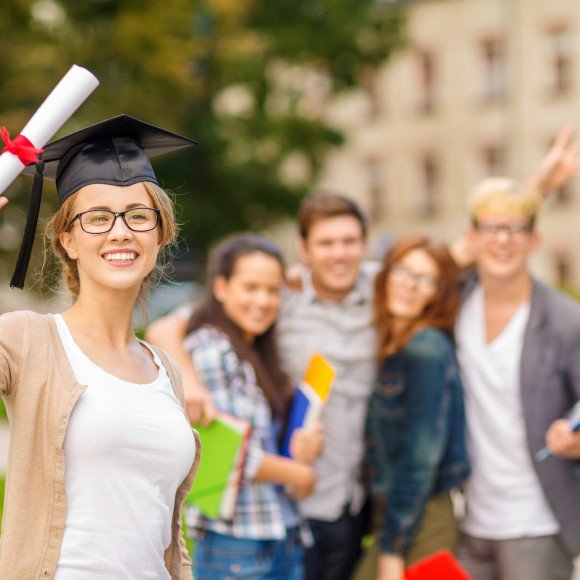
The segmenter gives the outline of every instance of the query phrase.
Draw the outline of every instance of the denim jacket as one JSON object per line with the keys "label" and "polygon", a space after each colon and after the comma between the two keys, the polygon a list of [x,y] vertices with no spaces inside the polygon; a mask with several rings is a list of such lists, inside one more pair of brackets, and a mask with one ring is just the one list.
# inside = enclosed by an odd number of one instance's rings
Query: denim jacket
{"label": "denim jacket", "polygon": [[427,502],[434,496],[459,484],[469,475],[469,465],[464,436],[464,417],[462,385],[451,339],[442,331],[432,328],[425,328],[418,332],[403,349],[385,358],[380,366],[377,383],[370,398],[365,432],[367,449],[366,454],[371,486],[371,494],[375,510],[386,510],[379,531],[379,547],[382,553],[404,554],[415,536]]}

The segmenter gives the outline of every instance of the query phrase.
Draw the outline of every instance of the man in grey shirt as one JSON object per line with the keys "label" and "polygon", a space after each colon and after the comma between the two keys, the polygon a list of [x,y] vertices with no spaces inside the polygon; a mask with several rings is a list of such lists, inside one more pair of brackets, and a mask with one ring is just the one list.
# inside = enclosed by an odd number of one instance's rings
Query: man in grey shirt
{"label": "man in grey shirt", "polygon": [[363,434],[367,400],[372,388],[376,370],[376,336],[372,321],[373,274],[360,269],[366,248],[366,220],[357,205],[349,199],[331,193],[319,192],[304,199],[298,215],[300,236],[299,247],[303,262],[307,268],[302,290],[292,294],[284,301],[277,325],[282,363],[287,373],[295,380],[301,379],[312,355],[317,352],[325,356],[336,370],[336,377],[322,417],[324,432],[324,447],[314,466],[317,476],[315,492],[301,503],[301,511],[309,521],[315,540],[314,546],[306,550],[306,579],[348,579],[359,557],[362,536],[365,527],[364,492],[361,475],[364,447]]}

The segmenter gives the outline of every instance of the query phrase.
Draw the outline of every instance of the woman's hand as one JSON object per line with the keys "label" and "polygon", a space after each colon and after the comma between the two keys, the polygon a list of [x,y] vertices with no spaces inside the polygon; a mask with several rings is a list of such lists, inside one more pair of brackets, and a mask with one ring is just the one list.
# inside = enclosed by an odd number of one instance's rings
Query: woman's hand
{"label": "woman's hand", "polygon": [[196,373],[191,371],[186,367],[182,367],[184,398],[185,409],[191,423],[200,423],[207,427],[215,418],[216,412],[210,393],[200,381]]}
{"label": "woman's hand", "polygon": [[9,200],[4,195],[0,195],[0,210],[8,204]]}
{"label": "woman's hand", "polygon": [[379,557],[377,575],[376,580],[404,580],[404,561],[401,556],[389,554],[381,554]]}
{"label": "woman's hand", "polygon": [[285,457],[275,454],[264,452],[260,465],[254,477],[254,481],[265,481],[283,485],[287,495],[295,499],[302,499],[311,494],[314,489],[316,482],[316,476],[314,470],[310,465]]}
{"label": "woman's hand", "polygon": [[292,457],[297,461],[303,463],[311,463],[317,458],[321,451],[323,443],[323,429],[321,424],[317,422],[314,426],[307,429],[299,428],[293,432],[290,443],[290,452]]}

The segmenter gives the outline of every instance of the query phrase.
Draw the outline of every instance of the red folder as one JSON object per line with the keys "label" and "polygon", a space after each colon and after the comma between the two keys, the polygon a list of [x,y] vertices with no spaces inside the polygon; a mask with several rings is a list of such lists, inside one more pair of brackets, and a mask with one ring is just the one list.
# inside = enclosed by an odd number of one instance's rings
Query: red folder
{"label": "red folder", "polygon": [[408,567],[405,571],[405,580],[471,580],[469,576],[449,550],[440,550],[420,561]]}

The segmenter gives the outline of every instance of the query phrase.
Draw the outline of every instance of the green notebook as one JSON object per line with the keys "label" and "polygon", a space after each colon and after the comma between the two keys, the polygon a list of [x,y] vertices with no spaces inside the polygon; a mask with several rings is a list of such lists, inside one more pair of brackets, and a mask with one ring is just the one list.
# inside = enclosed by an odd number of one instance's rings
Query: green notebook
{"label": "green notebook", "polygon": [[186,503],[198,507],[203,515],[209,518],[231,520],[233,516],[247,451],[247,445],[251,429],[248,423],[235,417],[224,414],[218,414],[217,418],[208,426],[196,425],[195,427],[199,433],[202,449],[200,465],[193,485],[186,499]]}

